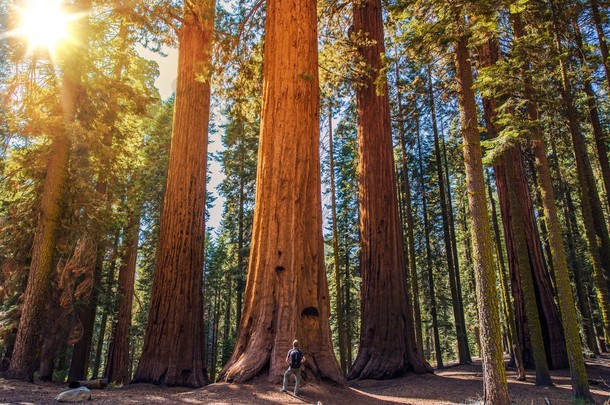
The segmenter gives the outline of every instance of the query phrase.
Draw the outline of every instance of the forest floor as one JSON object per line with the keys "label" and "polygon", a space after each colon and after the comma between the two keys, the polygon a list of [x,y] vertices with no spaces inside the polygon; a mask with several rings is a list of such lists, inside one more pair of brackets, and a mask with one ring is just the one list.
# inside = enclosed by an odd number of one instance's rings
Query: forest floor
{"label": "forest floor", "polygon": [[[297,398],[279,391],[280,385],[271,383],[266,379],[260,378],[249,384],[213,384],[200,389],[166,388],[145,384],[138,384],[92,391],[92,405],[172,404],[205,404],[210,405],[255,404],[373,405],[410,404],[416,405],[449,404],[482,404],[482,371],[480,361],[468,365],[447,367],[432,374],[424,375],[409,374],[397,379],[381,381],[367,380],[352,381],[349,388],[345,388],[320,384],[305,383],[301,389],[301,397]],[[544,405],[575,404],[572,398],[568,370],[552,371],[555,387],[536,387],[532,382],[534,378],[533,372],[527,372],[528,382],[515,381],[515,370],[508,368],[508,375],[510,395],[514,404],[533,405]],[[68,389],[66,384],[37,382],[33,384],[0,379],[0,404],[57,404],[54,398],[59,393]],[[610,356],[587,361],[587,369],[592,393],[597,404],[610,404]]]}

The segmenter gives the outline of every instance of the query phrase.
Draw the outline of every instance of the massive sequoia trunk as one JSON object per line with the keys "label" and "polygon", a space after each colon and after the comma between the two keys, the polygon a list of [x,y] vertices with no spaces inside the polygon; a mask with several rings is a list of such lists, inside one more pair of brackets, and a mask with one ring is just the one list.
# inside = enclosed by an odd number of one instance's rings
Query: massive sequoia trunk
{"label": "massive sequoia trunk", "polygon": [[458,92],[460,111],[460,119],[464,148],[463,148],[466,173],[472,240],[480,328],[481,356],[483,364],[484,400],[485,404],[504,405],[510,404],[503,358],[497,291],[493,260],[493,245],[491,237],[489,215],[487,209],[482,162],[482,153],[477,122],[476,106],[473,88],[472,68],[468,48],[468,40],[465,35],[456,39],[455,48],[456,70],[459,85]]}
{"label": "massive sequoia trunk", "polygon": [[[523,252],[529,261],[522,263],[531,269],[534,285],[535,299],[542,328],[544,347],[547,357],[549,367],[556,369],[567,367],[568,363],[560,315],[555,303],[555,296],[548,267],[546,265],[535,217],[529,186],[527,182],[521,149],[518,145],[513,145],[507,152],[514,166],[514,175],[507,178],[503,162],[498,162],[494,167],[498,188],[498,192],[509,260],[509,270],[511,274],[511,286],[514,298],[518,334],[523,350],[525,364],[531,366],[534,353],[531,347],[527,322],[525,315],[528,302],[523,297],[521,269],[519,267],[519,253],[515,250],[520,242],[514,238],[525,237],[526,248]],[[490,66],[498,61],[499,51],[497,42],[492,39],[481,48],[481,62],[483,66]],[[495,100],[484,99],[484,109],[486,126],[491,137],[497,137],[497,130],[492,122],[496,114]],[[518,214],[522,221],[520,225],[525,233],[521,236],[514,235],[514,223],[509,191],[515,193],[515,197],[521,208]]]}
{"label": "massive sequoia trunk", "polygon": [[330,300],[325,271],[322,229],[320,166],[319,153],[319,105],[316,0],[268,0],[265,38],[262,119],[258,162],[257,185],[253,232],[243,313],[234,352],[219,376],[220,380],[242,382],[267,372],[270,380],[280,382],[286,367],[285,358],[293,340],[298,339],[307,359],[304,372],[305,378],[319,378],[344,383],[344,378],[332,348],[329,320]]}
{"label": "massive sequoia trunk", "polygon": [[362,293],[361,306],[362,310],[361,333],[358,355],[348,378],[391,378],[410,370],[420,373],[432,370],[420,354],[415,341],[412,305],[406,283],[402,234],[399,218],[387,83],[377,86],[383,65],[381,56],[385,53],[381,0],[365,0],[353,4],[354,38],[358,44],[358,52],[367,65],[368,74],[364,75],[361,85],[356,89],[357,99],[360,214]]}
{"label": "massive sequoia trunk", "polygon": [[207,383],[203,337],[203,308],[202,295],[203,273],[204,217],[206,189],[207,136],[210,108],[210,72],[215,0],[201,0],[186,9],[179,35],[178,75],[168,176],[161,224],[151,302],[142,355],[134,378],[134,382],[149,382],[157,384],[199,387]]}
{"label": "massive sequoia trunk", "polygon": [[[72,50],[65,62],[60,98],[63,122],[52,138],[37,225],[34,236],[31,264],[16,338],[9,368],[5,378],[33,381],[40,341],[40,334],[47,317],[45,312],[50,285],[50,280],[54,262],[54,252],[60,223],[61,205],[67,178],[71,146],[71,140],[77,109],[77,95],[81,78],[81,65],[79,60],[85,49]],[[79,10],[87,10],[91,4],[85,0],[76,3]],[[79,27],[82,36],[86,37],[86,27]],[[74,23],[86,25],[86,19]]]}
{"label": "massive sequoia trunk", "polygon": [[[524,208],[522,200],[518,198],[516,187],[509,187],[508,192],[512,228],[515,236],[515,250],[520,280],[520,284],[523,294],[526,315],[528,321],[536,373],[535,384],[551,386],[552,384],[545,352],[543,337],[534,284],[526,240]],[[504,159],[507,183],[517,184],[517,176],[515,168],[515,160],[520,160],[520,152],[517,146],[512,146],[504,154]]]}

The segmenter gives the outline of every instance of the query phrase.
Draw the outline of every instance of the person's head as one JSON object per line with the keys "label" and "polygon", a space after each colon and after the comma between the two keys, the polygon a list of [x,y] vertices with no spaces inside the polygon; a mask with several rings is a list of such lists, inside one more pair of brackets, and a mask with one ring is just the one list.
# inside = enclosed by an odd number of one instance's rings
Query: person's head
{"label": "person's head", "polygon": [[296,338],[293,342],[293,348],[297,348],[299,345],[298,339],[297,341]]}

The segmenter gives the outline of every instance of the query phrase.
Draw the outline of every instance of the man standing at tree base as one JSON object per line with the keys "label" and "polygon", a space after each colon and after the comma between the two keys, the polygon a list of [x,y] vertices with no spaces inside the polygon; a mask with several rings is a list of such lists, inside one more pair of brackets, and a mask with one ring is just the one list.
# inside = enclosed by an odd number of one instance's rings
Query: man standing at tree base
{"label": "man standing at tree base", "polygon": [[294,391],[294,395],[297,396],[299,395],[300,382],[301,378],[301,365],[305,360],[305,358],[302,351],[298,348],[299,344],[298,340],[293,340],[293,347],[288,353],[286,359],[286,363],[290,366],[284,374],[283,386],[280,392],[286,392],[289,379],[291,374],[294,374],[296,379]]}

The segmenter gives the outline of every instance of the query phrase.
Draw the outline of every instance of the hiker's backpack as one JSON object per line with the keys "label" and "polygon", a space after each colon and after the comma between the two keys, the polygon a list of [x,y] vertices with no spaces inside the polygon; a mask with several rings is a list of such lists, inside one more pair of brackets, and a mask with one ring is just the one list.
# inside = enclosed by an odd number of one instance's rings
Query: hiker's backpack
{"label": "hiker's backpack", "polygon": [[290,360],[290,367],[293,368],[300,368],[301,363],[303,358],[303,353],[298,349],[292,349],[290,352],[289,356]]}

